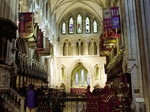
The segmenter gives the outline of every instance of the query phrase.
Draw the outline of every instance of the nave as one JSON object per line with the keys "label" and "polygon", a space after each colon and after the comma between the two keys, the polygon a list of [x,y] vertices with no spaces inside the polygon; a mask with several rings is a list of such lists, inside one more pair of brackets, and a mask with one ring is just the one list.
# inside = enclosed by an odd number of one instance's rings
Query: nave
{"label": "nave", "polygon": [[[21,96],[19,90],[23,87],[24,83],[35,85],[35,89],[47,86],[49,89],[52,97],[53,95],[52,90],[57,90],[60,95],[60,106],[63,111],[81,111],[87,109],[86,111],[111,111],[127,111],[144,112],[150,112],[150,75],[150,65],[149,61],[150,57],[150,43],[149,38],[150,34],[149,8],[150,0],[0,0],[0,97],[1,107],[7,112],[24,112],[25,102],[26,98]],[[62,89],[66,92],[66,96],[63,104],[61,95]],[[49,101],[48,108],[52,110],[52,99],[48,98]],[[95,94],[94,90],[99,93],[99,95]],[[90,85],[90,91],[86,90]],[[42,108],[46,108],[48,106],[42,106]],[[75,96],[76,101],[73,100]],[[40,104],[44,102],[37,102]],[[95,102],[97,106],[94,107]]]}

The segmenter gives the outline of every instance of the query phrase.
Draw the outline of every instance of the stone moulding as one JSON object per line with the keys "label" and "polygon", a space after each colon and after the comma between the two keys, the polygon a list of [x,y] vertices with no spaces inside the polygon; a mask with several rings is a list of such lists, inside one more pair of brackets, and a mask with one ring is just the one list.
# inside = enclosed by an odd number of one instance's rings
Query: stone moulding
{"label": "stone moulding", "polygon": [[10,73],[11,67],[7,65],[1,65],[0,63],[0,92],[4,92],[8,90],[9,89],[10,81]]}

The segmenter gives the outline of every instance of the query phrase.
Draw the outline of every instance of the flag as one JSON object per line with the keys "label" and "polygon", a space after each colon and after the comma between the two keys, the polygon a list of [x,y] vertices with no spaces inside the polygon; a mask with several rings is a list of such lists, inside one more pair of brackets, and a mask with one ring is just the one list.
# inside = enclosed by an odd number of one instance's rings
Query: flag
{"label": "flag", "polygon": [[120,18],[119,11],[118,7],[112,7],[110,8],[104,8],[103,11],[103,15],[104,29],[105,30],[111,29],[120,28]]}
{"label": "flag", "polygon": [[19,13],[19,33],[28,33],[26,34],[30,33],[33,33],[33,13],[31,12],[22,12],[24,13]]}

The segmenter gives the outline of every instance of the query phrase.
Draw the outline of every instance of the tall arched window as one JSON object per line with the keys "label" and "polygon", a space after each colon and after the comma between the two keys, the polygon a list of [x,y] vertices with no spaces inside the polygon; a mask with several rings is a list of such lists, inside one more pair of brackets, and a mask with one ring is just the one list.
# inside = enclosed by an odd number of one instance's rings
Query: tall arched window
{"label": "tall arched window", "polygon": [[87,87],[87,85],[90,85],[90,75],[88,75],[88,72],[86,68],[85,68],[81,65],[80,64],[77,68],[76,67],[74,71],[73,69],[73,74],[71,76],[71,86],[73,87],[77,87],[75,88],[79,87],[83,86],[81,87]]}
{"label": "tall arched window", "polygon": [[89,17],[86,17],[85,22],[85,27],[86,31],[84,32],[89,33],[90,33],[90,21]]}
{"label": "tall arched window", "polygon": [[90,85],[90,75],[91,74],[87,73],[87,85]]}
{"label": "tall arched window", "polygon": [[64,21],[62,24],[62,34],[66,34],[66,23]]}
{"label": "tall arched window", "polygon": [[75,85],[78,86],[78,73],[76,73],[75,76]]}
{"label": "tall arched window", "polygon": [[77,17],[77,33],[82,33],[82,16],[79,14]]}
{"label": "tall arched window", "polygon": [[93,25],[93,32],[96,33],[98,32],[97,22],[94,20]]}
{"label": "tall arched window", "polygon": [[65,23],[61,23],[61,26],[60,24],[61,28],[61,30],[60,28],[61,34],[73,34],[76,33],[76,34],[80,34],[85,33],[83,34],[97,33],[99,32],[98,27],[99,29],[98,25],[98,21],[95,20],[97,20],[96,17],[95,17],[89,13],[90,14],[86,13],[86,15],[82,14],[83,13],[78,13],[76,16],[76,14],[72,16],[72,14],[68,14],[70,15],[68,19],[64,18],[63,19],[62,18],[63,22],[65,22],[66,25],[63,26],[67,26],[66,27],[66,33],[63,32],[63,33],[62,32],[63,31],[62,28],[63,24]]}
{"label": "tall arched window", "polygon": [[84,86],[84,70],[82,68],[81,73],[81,85]]}
{"label": "tall arched window", "polygon": [[72,16],[69,20],[69,33],[74,33],[74,22]]}

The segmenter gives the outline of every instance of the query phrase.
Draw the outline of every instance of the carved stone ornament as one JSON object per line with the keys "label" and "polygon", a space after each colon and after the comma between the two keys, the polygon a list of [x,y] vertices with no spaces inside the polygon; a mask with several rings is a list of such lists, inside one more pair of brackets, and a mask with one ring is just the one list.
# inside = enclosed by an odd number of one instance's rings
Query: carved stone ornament
{"label": "carved stone ornament", "polygon": [[11,67],[6,65],[0,65],[0,92],[3,92],[8,90],[10,83],[10,71]]}

